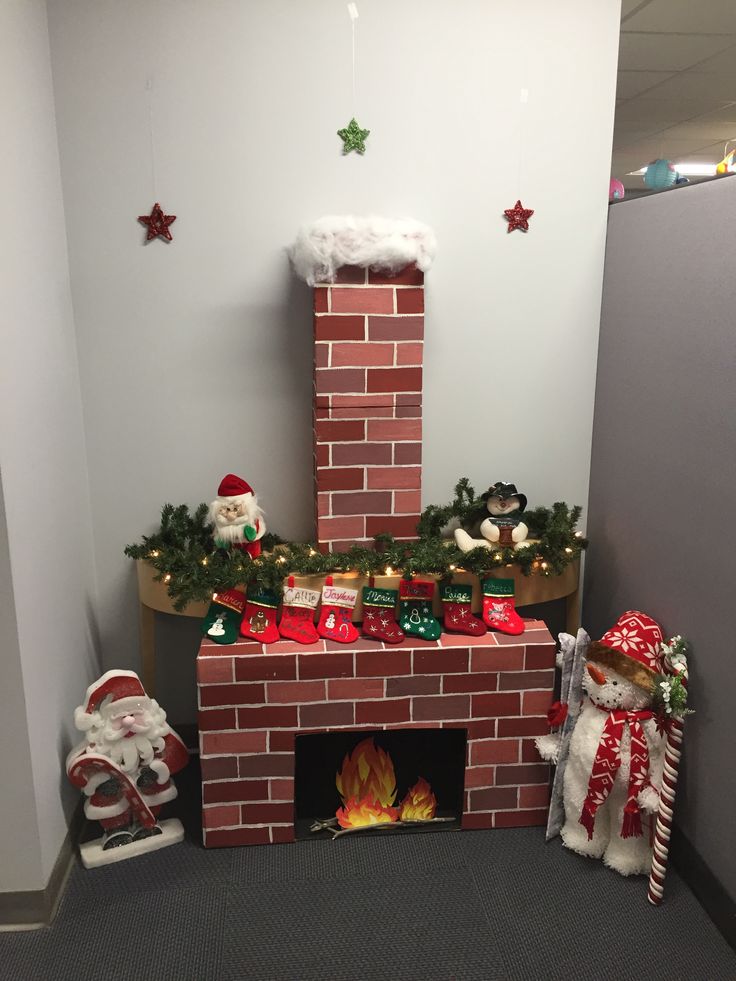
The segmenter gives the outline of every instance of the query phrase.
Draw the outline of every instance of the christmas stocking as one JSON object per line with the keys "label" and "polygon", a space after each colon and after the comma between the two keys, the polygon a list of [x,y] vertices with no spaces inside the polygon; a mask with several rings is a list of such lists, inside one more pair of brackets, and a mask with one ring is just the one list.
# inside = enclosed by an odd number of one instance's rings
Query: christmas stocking
{"label": "christmas stocking", "polygon": [[441,589],[441,597],[444,615],[444,627],[446,631],[478,637],[487,634],[487,628],[483,621],[472,614],[471,609],[472,587],[470,585],[446,584]]}
{"label": "christmas stocking", "polygon": [[333,576],[327,576],[322,592],[322,607],[317,628],[318,635],[324,638],[342,643],[352,643],[359,637],[358,632],[352,621],[352,613],[357,597],[357,590],[333,586]]}
{"label": "christmas stocking", "polygon": [[483,599],[483,620],[491,629],[512,635],[517,635],[524,632],[524,623],[514,608],[514,580],[490,578],[482,581]]}
{"label": "christmas stocking", "polygon": [[399,593],[400,597],[400,626],[406,634],[426,640],[437,640],[442,632],[439,621],[434,617],[432,609],[432,599],[435,586],[434,582],[415,580],[401,580]]}
{"label": "christmas stocking", "polygon": [[277,641],[280,635],[276,623],[276,616],[278,604],[278,599],[273,593],[265,590],[248,595],[244,614],[240,628],[241,635],[263,644],[269,644]]}
{"label": "christmas stocking", "polygon": [[398,594],[397,590],[376,588],[369,586],[363,588],[362,598],[363,608],[363,620],[362,629],[363,635],[390,644],[399,644],[405,639],[405,635],[396,621],[395,611]]}
{"label": "christmas stocking", "polygon": [[288,587],[284,592],[282,617],[279,627],[280,635],[284,638],[290,639],[302,644],[309,644],[316,643],[319,639],[314,623],[314,613],[320,598],[319,591],[294,586],[294,577],[290,576],[288,580]]}
{"label": "christmas stocking", "polygon": [[207,614],[202,625],[202,634],[219,644],[231,644],[236,641],[242,616],[246,601],[245,593],[232,589],[219,593],[215,593]]}

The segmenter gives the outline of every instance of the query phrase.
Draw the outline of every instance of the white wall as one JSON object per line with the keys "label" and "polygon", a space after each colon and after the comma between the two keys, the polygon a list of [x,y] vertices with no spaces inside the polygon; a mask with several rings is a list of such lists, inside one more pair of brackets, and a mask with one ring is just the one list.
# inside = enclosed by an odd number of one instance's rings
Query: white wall
{"label": "white wall", "polygon": [[[284,251],[300,224],[328,213],[406,214],[434,225],[441,250],[427,281],[424,503],[449,500],[456,477],[468,473],[480,491],[496,478],[513,479],[534,503],[586,501],[617,54],[619,2],[468,0],[363,0],[359,5],[357,119],[371,130],[366,157],[343,156],[335,131],[351,117],[350,19],[339,0],[125,0],[55,0],[49,10],[63,179],[87,434],[105,663],[134,666],[138,654],[134,574],[121,549],[155,525],[161,504],[210,500],[223,473],[238,471],[258,489],[273,528],[289,538],[312,535],[310,295],[292,280]],[[143,229],[135,220],[157,200],[176,217],[173,243],[143,243]],[[508,234],[501,213],[519,198],[535,211],[530,232]],[[157,188],[152,187],[146,79],[152,75]]]}
{"label": "white wall", "polygon": [[31,779],[32,768],[15,607],[5,514],[0,483],[0,650],[2,654],[3,683],[0,687],[0,744],[3,748],[0,758],[0,827],[0,893],[42,889],[45,884],[42,873],[37,814],[33,783]]}
{"label": "white wall", "polygon": [[[24,702],[28,732],[19,726],[12,741],[2,740],[4,755],[17,741],[18,761],[14,771],[2,777],[2,794],[28,822],[22,847],[12,836],[0,835],[0,891],[42,889],[51,873],[78,795],[67,783],[61,764],[75,736],[72,713],[97,668],[93,640],[93,560],[87,472],[55,122],[46,12],[43,0],[5,0],[0,7],[0,115],[4,137],[0,146],[0,275],[2,302],[2,366],[0,370],[0,454],[11,585],[6,560],[4,574],[5,615],[15,603],[16,643],[12,643],[13,624],[7,620],[9,662],[3,673],[4,700],[12,700],[18,719]],[[26,800],[31,778],[39,828]],[[30,766],[22,761],[26,745],[30,752]]]}

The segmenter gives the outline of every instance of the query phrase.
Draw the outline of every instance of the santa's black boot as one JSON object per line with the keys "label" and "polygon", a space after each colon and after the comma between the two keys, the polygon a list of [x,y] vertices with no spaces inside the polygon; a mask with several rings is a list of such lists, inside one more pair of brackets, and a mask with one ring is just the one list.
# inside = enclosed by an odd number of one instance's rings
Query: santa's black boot
{"label": "santa's black boot", "polygon": [[130,844],[135,839],[129,828],[117,828],[105,833],[101,849],[106,850]]}
{"label": "santa's black boot", "polygon": [[152,827],[139,827],[133,830],[132,841],[139,841],[151,837],[162,834],[162,828],[157,824]]}

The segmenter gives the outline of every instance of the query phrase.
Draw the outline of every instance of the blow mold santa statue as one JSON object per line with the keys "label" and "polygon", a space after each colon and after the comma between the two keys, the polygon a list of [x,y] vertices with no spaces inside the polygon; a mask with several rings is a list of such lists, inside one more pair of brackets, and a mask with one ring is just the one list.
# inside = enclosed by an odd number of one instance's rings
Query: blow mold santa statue
{"label": "blow mold santa statue", "polygon": [[[665,668],[660,627],[651,617],[639,611],[626,611],[603,637],[589,646],[582,678],[583,702],[573,728],[564,770],[563,793],[565,820],[560,832],[564,845],[582,855],[602,859],[606,865],[624,875],[649,874],[652,858],[652,817],[658,812],[666,743],[662,723],[653,710],[654,689]],[[559,737],[552,734],[535,740],[542,758],[561,765]],[[568,706],[556,704],[559,716],[552,724],[564,724]]]}
{"label": "blow mold santa statue", "polygon": [[221,548],[235,548],[244,550],[254,559],[261,554],[261,540],[266,531],[266,526],[263,512],[259,506],[257,497],[251,486],[241,478],[233,474],[227,474],[220,483],[216,500],[210,506],[209,518],[214,527],[213,534],[216,545]]}
{"label": "blow mold santa statue", "polygon": [[85,794],[85,817],[100,822],[105,832],[103,839],[83,844],[80,849],[83,864],[89,868],[114,862],[176,843],[183,839],[183,827],[176,818],[158,822],[160,807],[178,796],[171,777],[188,763],[188,752],[181,739],[166,722],[166,713],[145,691],[137,675],[132,671],[110,670],[87,688],[84,703],[75,710],[74,722],[86,737],[67,755],[66,768],[69,780]]}

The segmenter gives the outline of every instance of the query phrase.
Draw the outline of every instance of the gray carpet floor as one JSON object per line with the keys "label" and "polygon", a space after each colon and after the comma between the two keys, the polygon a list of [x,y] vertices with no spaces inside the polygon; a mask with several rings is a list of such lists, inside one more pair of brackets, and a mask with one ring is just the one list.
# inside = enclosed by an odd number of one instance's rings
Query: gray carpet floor
{"label": "gray carpet floor", "polygon": [[81,981],[97,977],[110,981],[438,981],[608,981],[736,981],[736,958],[674,869],[668,876],[665,905],[657,909],[647,904],[645,879],[625,879],[596,863],[565,851],[558,840],[546,845],[542,829],[355,837],[236,849],[203,850],[199,839],[195,765],[179,781],[181,795],[168,814],[179,813],[188,828],[185,843],[113,866],[91,871],[75,867],[53,925],[40,931],[0,935],[0,977],[20,981]]}

